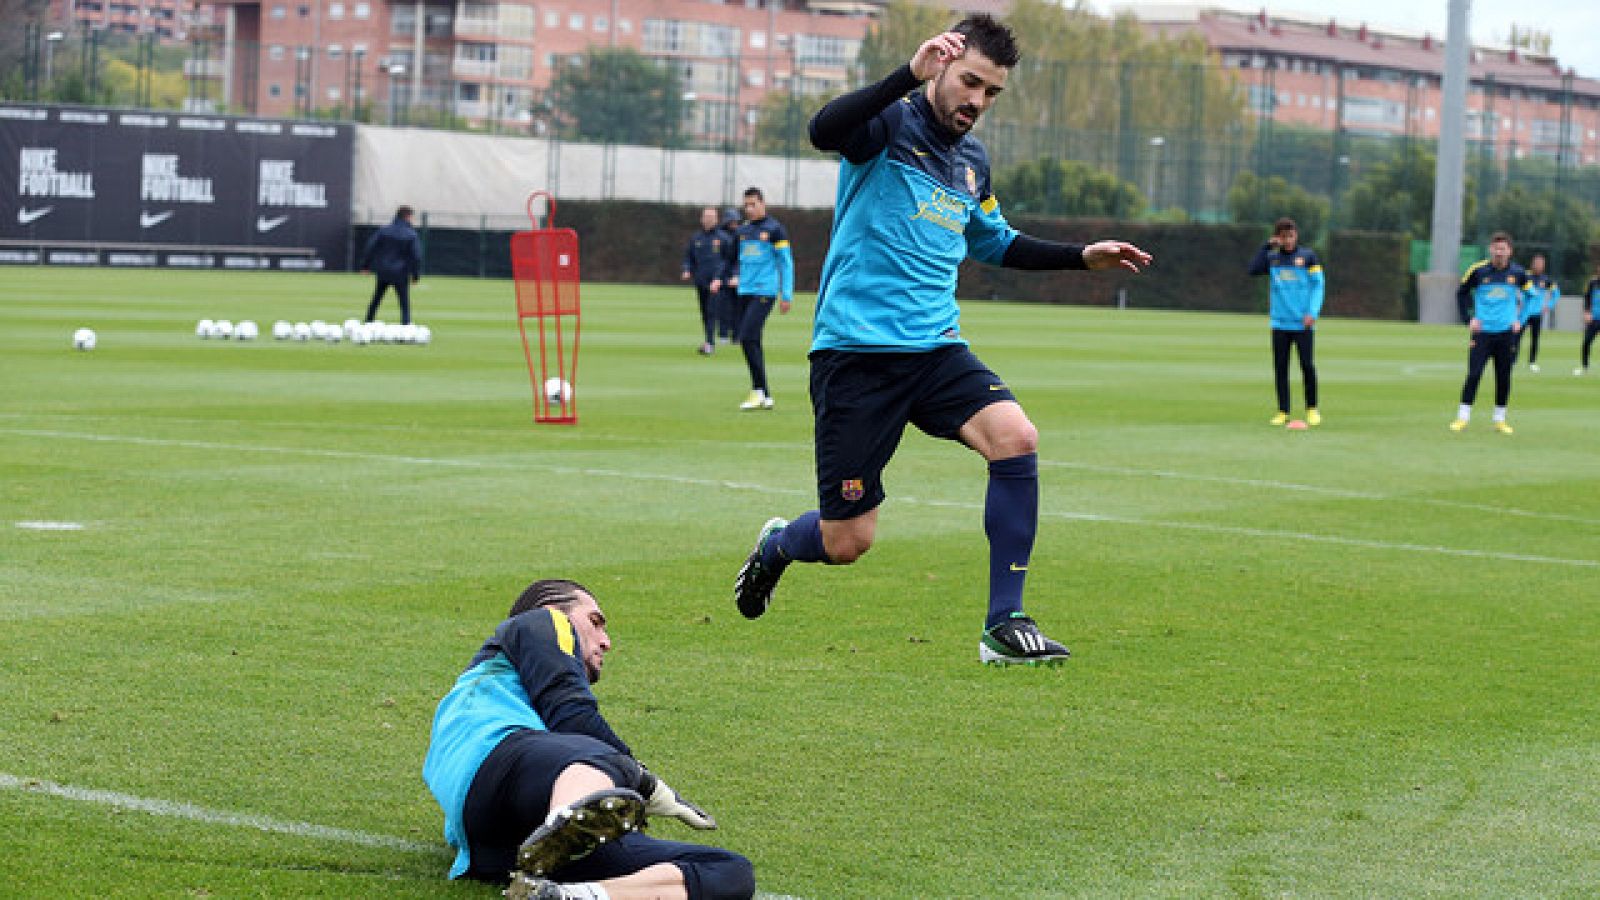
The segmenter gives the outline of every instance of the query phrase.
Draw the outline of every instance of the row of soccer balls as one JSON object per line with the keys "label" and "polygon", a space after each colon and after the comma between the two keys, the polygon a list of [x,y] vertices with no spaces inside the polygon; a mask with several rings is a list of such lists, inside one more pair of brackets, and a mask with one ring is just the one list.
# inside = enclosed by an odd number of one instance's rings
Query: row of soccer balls
{"label": "row of soccer balls", "polygon": [[[272,335],[278,341],[302,341],[319,340],[334,344],[346,340],[354,344],[391,343],[425,345],[431,342],[431,329],[426,325],[387,323],[377,319],[367,324],[353,318],[345,321],[342,326],[320,321],[290,323],[281,319],[273,324]],[[203,339],[235,340],[246,341],[254,340],[260,335],[256,322],[245,320],[236,324],[228,320],[201,319],[196,326],[195,335]]]}

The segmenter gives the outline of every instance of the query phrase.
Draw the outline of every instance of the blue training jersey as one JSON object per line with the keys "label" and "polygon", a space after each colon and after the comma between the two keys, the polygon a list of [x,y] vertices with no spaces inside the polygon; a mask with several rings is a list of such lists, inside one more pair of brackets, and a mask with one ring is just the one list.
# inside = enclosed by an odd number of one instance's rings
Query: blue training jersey
{"label": "blue training jersey", "polygon": [[1262,246],[1249,268],[1250,275],[1270,274],[1269,311],[1271,327],[1278,330],[1298,331],[1307,330],[1303,319],[1308,315],[1315,319],[1319,318],[1325,295],[1325,277],[1318,255],[1308,247],[1298,246],[1291,252],[1275,249],[1269,243]]}
{"label": "blue training jersey", "polygon": [[1540,316],[1556,307],[1560,297],[1560,286],[1547,274],[1536,274],[1528,273],[1528,280],[1524,293],[1523,308],[1521,321],[1524,325],[1533,317]]}
{"label": "blue training jersey", "polygon": [[738,285],[737,291],[742,296],[776,297],[785,301],[792,301],[794,278],[793,258],[789,238],[785,229],[776,219],[766,215],[762,220],[742,223],[735,231]]}
{"label": "blue training jersey", "polygon": [[1600,319],[1600,278],[1594,278],[1586,286],[1583,305],[1584,310]]}
{"label": "blue training jersey", "polygon": [[884,108],[863,131],[864,139],[885,144],[880,151],[861,162],[842,159],[829,250],[823,268],[814,322],[813,350],[916,352],[966,343],[959,334],[959,309],[955,295],[959,264],[969,256],[984,263],[1000,264],[1016,235],[1004,218],[991,191],[989,161],[984,146],[970,135],[952,136],[934,124],[933,112],[922,90]]}
{"label": "blue training jersey", "polygon": [[580,643],[568,618],[557,609],[537,608],[502,621],[437,707],[422,775],[445,815],[444,837],[458,851],[449,876],[457,879],[469,869],[470,855],[462,818],[468,792],[480,766],[502,739],[520,729],[587,734],[610,744],[623,753],[631,752],[600,715],[582,659]]}
{"label": "blue training jersey", "polygon": [[1500,333],[1512,331],[1513,326],[1523,321],[1522,307],[1528,276],[1521,266],[1509,261],[1505,268],[1496,268],[1485,258],[1468,269],[1458,290],[1469,301],[1470,317],[1478,319],[1484,333]]}

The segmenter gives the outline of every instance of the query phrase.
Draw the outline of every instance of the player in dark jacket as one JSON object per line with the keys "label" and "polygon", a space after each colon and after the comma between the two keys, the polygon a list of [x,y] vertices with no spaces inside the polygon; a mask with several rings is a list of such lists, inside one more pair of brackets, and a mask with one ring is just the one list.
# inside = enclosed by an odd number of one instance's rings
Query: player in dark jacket
{"label": "player in dark jacket", "polygon": [[682,261],[681,281],[693,281],[697,293],[704,340],[699,351],[703,355],[713,354],[722,288],[729,274],[733,237],[718,226],[718,211],[713,207],[707,207],[702,211],[699,230],[689,238]]}
{"label": "player in dark jacket", "polygon": [[636,832],[646,816],[669,816],[698,829],[716,828],[714,821],[644,768],[602,716],[590,685],[598,680],[610,643],[605,615],[588,589],[569,580],[540,580],[526,589],[438,706],[422,775],[445,813],[445,837],[458,853],[449,875],[502,883],[512,878],[507,896],[537,900],[638,896],[747,900],[754,894],[753,867],[743,856],[714,847],[660,840]]}
{"label": "player in dark jacket", "polygon": [[364,273],[370,272],[376,277],[374,290],[364,321],[373,321],[386,289],[393,286],[400,304],[403,324],[410,324],[409,285],[420,281],[421,256],[420,241],[410,222],[415,212],[408,206],[400,206],[392,222],[374,233],[366,244],[359,269]]}

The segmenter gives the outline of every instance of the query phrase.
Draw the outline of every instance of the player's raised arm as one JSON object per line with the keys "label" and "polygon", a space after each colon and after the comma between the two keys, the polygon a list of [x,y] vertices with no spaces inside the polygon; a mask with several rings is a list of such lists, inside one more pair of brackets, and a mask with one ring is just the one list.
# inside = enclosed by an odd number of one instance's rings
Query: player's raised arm
{"label": "player's raised arm", "polygon": [[887,146],[893,123],[881,121],[879,115],[923,82],[936,75],[941,68],[964,51],[964,36],[947,31],[924,42],[906,65],[901,66],[881,81],[836,98],[823,107],[811,120],[809,131],[813,146],[825,152],[838,152],[854,163],[865,163]]}

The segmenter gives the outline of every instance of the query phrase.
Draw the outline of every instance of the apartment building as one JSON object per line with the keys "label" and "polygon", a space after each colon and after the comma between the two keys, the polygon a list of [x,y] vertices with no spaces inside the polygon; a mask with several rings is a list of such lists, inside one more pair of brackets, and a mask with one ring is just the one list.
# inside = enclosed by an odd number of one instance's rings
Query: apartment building
{"label": "apartment building", "polygon": [[[1175,36],[1198,33],[1222,63],[1234,70],[1250,94],[1250,110],[1275,122],[1332,130],[1338,125],[1351,134],[1438,136],[1445,42],[1435,37],[1338,20],[1269,12],[1245,13],[1210,6],[1125,5],[1152,33]],[[1501,158],[1564,157],[1571,164],[1600,164],[1600,80],[1577,77],[1552,57],[1513,49],[1475,46],[1471,53],[1467,140]]]}

